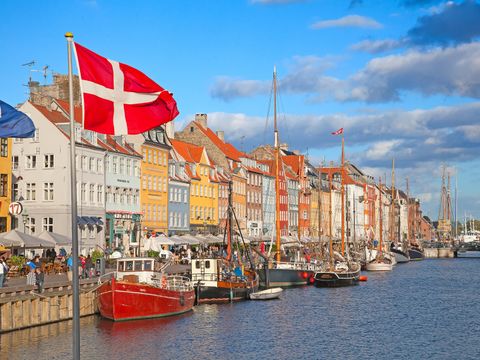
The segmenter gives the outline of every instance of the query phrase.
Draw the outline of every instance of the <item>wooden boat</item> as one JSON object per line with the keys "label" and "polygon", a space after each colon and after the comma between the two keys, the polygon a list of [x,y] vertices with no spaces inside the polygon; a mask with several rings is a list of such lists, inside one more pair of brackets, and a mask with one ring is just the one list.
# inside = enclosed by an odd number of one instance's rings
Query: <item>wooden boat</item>
{"label": "wooden boat", "polygon": [[[195,300],[195,293],[190,280],[184,277],[164,274],[153,258],[124,258],[117,260],[117,271],[107,280],[102,283],[97,290],[98,305],[100,313],[103,317],[116,321],[172,316],[191,311]],[[155,271],[156,265],[159,270]]]}
{"label": "wooden boat", "polygon": [[419,247],[414,245],[410,245],[412,246],[408,249],[409,256],[411,261],[415,261],[424,260],[425,258],[425,256],[423,250]]}
{"label": "wooden boat", "polygon": [[207,258],[205,259],[197,259],[192,262],[192,281],[195,288],[197,304],[212,303],[223,303],[247,300],[251,294],[258,290],[259,284],[258,276],[255,271],[247,270],[243,270],[239,266],[232,268],[232,263],[223,259],[215,258]]}
{"label": "wooden boat", "polygon": [[[345,249],[345,217],[344,168],[344,145],[343,128],[341,129],[342,139],[341,174],[341,193],[342,197],[341,206],[341,254],[334,252],[332,234],[332,217],[330,214],[329,227],[329,259],[325,269],[315,273],[314,278],[314,284],[318,287],[330,287],[349,286],[358,284],[360,275],[361,267],[359,262],[351,260],[348,251],[348,247]],[[332,214],[332,173],[329,173],[330,203],[329,213]]]}
{"label": "wooden boat", "polygon": [[379,184],[379,201],[380,205],[379,210],[379,228],[380,226],[379,233],[379,240],[380,239],[375,259],[372,261],[366,264],[366,270],[371,271],[391,271],[393,268],[393,262],[391,258],[387,258],[384,254],[383,233],[383,208],[384,204],[382,200],[382,183],[380,177]]}
{"label": "wooden boat", "polygon": [[283,289],[281,288],[271,288],[261,291],[256,292],[250,294],[250,299],[253,300],[267,300],[279,298],[279,297],[283,291]]}
{"label": "wooden boat", "polygon": [[[231,302],[249,299],[249,295],[258,290],[259,284],[258,274],[255,272],[253,263],[250,263],[250,268],[246,268],[240,259],[232,259],[233,222],[234,212],[232,201],[232,183],[230,180],[228,188],[228,199],[227,220],[225,229],[226,245],[226,257],[210,258],[202,258],[192,261],[191,270],[192,281],[195,288],[197,304],[208,303],[222,303]],[[249,260],[252,261],[247,248],[245,247]],[[239,233],[243,241],[243,236],[239,227],[238,228]]]}
{"label": "wooden boat", "polygon": [[277,79],[276,68],[274,68],[273,79],[274,121],[274,138],[275,172],[275,242],[276,248],[275,259],[264,258],[264,264],[257,269],[260,279],[260,284],[262,288],[299,286],[311,284],[313,281],[313,277],[315,270],[315,265],[299,259],[292,259],[282,260],[281,247],[280,208],[280,177],[282,162],[280,152],[279,132],[277,125],[277,109],[276,105],[277,85]]}

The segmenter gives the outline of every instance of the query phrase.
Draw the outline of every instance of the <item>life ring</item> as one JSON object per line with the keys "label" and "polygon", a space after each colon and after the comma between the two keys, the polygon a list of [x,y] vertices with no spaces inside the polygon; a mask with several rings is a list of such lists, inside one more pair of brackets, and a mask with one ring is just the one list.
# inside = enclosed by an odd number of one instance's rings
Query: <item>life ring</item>
{"label": "life ring", "polygon": [[167,286],[167,278],[164,276],[163,275],[161,282],[162,288],[166,288]]}

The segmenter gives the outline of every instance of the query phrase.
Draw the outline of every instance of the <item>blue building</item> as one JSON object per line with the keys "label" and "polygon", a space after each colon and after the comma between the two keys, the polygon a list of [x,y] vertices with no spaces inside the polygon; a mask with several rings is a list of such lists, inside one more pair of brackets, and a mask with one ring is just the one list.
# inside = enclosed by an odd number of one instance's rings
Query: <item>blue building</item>
{"label": "blue building", "polygon": [[190,180],[185,170],[185,163],[172,148],[170,152],[169,166],[168,199],[168,235],[179,235],[191,232],[190,231]]}

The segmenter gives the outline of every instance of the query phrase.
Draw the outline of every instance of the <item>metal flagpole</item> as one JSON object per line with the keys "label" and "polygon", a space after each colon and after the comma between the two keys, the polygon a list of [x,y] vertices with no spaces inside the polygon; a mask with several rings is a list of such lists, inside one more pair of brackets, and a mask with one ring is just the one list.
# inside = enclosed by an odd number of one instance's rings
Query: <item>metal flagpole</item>
{"label": "metal flagpole", "polygon": [[70,133],[70,159],[71,181],[71,212],[72,234],[72,246],[73,268],[72,282],[73,294],[73,360],[80,360],[80,312],[79,281],[79,260],[77,220],[77,195],[76,176],[75,133],[73,91],[73,81],[72,54],[73,34],[68,32],[64,35],[67,40],[68,58],[69,99],[70,107],[69,105]]}

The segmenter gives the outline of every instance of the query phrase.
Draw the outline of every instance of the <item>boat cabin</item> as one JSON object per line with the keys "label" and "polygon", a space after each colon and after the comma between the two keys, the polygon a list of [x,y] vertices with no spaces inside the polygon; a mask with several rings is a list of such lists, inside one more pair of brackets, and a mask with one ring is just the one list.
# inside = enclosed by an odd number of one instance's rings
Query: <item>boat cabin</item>
{"label": "boat cabin", "polygon": [[219,260],[210,258],[208,259],[196,259],[192,261],[191,271],[192,275],[192,280],[193,282],[201,280],[204,281],[217,281],[218,277],[219,269]]}
{"label": "boat cabin", "polygon": [[118,280],[127,279],[132,279],[138,276],[138,282],[150,283],[152,281],[152,277],[155,273],[156,267],[156,261],[152,258],[123,258],[117,260],[117,268],[116,266],[117,278]]}

